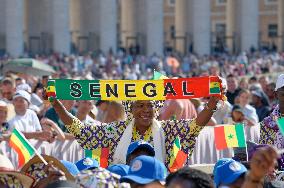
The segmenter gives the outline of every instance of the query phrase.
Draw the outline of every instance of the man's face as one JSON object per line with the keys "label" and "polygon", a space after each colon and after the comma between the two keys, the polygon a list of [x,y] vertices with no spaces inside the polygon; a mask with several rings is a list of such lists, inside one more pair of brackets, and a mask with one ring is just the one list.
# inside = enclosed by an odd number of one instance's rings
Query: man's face
{"label": "man's face", "polygon": [[284,103],[284,87],[283,87],[279,89],[278,89],[276,93],[277,94],[277,98],[279,101],[279,103]]}
{"label": "man's face", "polygon": [[140,125],[150,126],[152,123],[154,115],[154,110],[153,108],[154,106],[152,101],[137,101],[132,104],[132,113],[135,119],[135,123],[138,123]]}
{"label": "man's face", "polygon": [[25,114],[26,110],[28,109],[29,103],[22,97],[17,97],[13,100],[13,104],[15,108],[16,114],[22,115]]}
{"label": "man's face", "polygon": [[6,122],[7,118],[7,107],[1,106],[0,109],[0,122]]}
{"label": "man's face", "polygon": [[228,91],[232,91],[236,90],[237,86],[237,83],[235,79],[236,78],[230,77],[228,78],[227,79]]}
{"label": "man's face", "polygon": [[13,86],[8,84],[4,85],[1,85],[1,91],[2,97],[10,101],[12,100],[14,93],[15,90]]}
{"label": "man's face", "polygon": [[258,96],[254,95],[252,95],[252,104],[256,104],[261,100]]}
{"label": "man's face", "polygon": [[259,80],[259,82],[261,85],[264,90],[268,84],[268,79],[265,77],[261,77]]}
{"label": "man's face", "polygon": [[84,112],[88,113],[93,109],[93,105],[92,101],[86,101],[88,100],[84,101],[79,101],[79,102],[78,110],[84,111]]}

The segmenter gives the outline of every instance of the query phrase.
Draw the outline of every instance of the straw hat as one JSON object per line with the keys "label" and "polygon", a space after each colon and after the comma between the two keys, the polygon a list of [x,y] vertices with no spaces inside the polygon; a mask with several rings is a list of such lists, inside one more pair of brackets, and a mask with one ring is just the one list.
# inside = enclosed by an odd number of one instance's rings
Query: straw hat
{"label": "straw hat", "polygon": [[28,187],[32,187],[35,181],[36,180],[32,177],[23,173],[16,171],[10,160],[5,156],[0,154],[0,181],[4,183],[6,186],[8,183],[8,186],[14,186],[18,184],[28,188]]}
{"label": "straw hat", "polygon": [[[37,155],[36,155],[24,165],[21,170],[22,173],[26,173],[29,174],[34,177],[38,180],[47,177],[47,175],[44,171],[44,169],[45,165]],[[42,156],[48,163],[52,161],[53,163],[52,165],[59,170],[61,170],[65,175],[67,179],[67,180],[74,181],[75,179],[73,176],[63,164],[57,159],[51,156],[46,155],[42,155]]]}

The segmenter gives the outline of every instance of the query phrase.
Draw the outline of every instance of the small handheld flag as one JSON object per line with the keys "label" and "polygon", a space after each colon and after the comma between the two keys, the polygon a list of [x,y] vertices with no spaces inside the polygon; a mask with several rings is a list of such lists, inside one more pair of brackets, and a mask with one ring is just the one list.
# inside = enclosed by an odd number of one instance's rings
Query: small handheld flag
{"label": "small handheld flag", "polygon": [[29,142],[20,131],[19,131],[15,128],[12,132],[9,142],[10,147],[14,149],[17,152],[18,156],[18,165],[19,169],[21,167],[31,159],[35,154],[39,156],[39,158],[43,161],[46,166],[47,164],[47,163],[44,159],[37,151]]}
{"label": "small handheld flag", "polygon": [[96,159],[99,163],[100,167],[107,168],[108,166],[109,149],[110,148],[99,148],[92,150],[87,150],[86,148],[85,153],[85,157],[89,157],[93,159]]}
{"label": "small handheld flag", "polygon": [[214,127],[215,143],[216,149],[218,150],[222,150],[227,148],[238,147],[246,147],[246,143],[245,139],[244,128],[242,124],[237,124],[235,125],[228,125],[216,127]]}
{"label": "small handheld flag", "polygon": [[170,158],[169,170],[170,172],[174,172],[180,168],[182,168],[183,167],[185,163],[187,158],[187,154],[182,151],[181,148],[180,139],[181,138],[177,137],[174,142],[173,145],[174,143],[173,149],[171,153]]}
{"label": "small handheld flag", "polygon": [[159,80],[166,79],[170,79],[168,77],[159,72],[154,70],[153,80]]}
{"label": "small handheld flag", "polygon": [[221,93],[221,84],[218,78],[216,77],[210,77],[210,81],[209,90],[210,94],[217,94]]}
{"label": "small handheld flag", "polygon": [[49,80],[47,84],[46,94],[48,98],[49,101],[52,102],[53,102],[54,98],[56,98],[56,97],[55,81],[53,80]]}

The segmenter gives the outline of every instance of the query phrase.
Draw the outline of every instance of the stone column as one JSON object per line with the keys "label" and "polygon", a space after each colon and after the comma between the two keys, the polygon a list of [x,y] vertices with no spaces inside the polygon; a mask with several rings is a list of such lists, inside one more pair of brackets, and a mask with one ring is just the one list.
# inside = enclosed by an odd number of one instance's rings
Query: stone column
{"label": "stone column", "polygon": [[284,33],[284,2],[283,0],[279,0],[278,3],[278,35],[282,37],[279,37],[278,40],[278,51],[283,51],[284,49],[284,35],[283,37]]}
{"label": "stone column", "polygon": [[108,52],[110,48],[111,49],[115,52],[116,52],[117,44],[117,5],[116,0],[100,0],[100,47],[104,52]]}
{"label": "stone column", "polygon": [[158,55],[163,55],[163,42],[164,36],[163,38],[164,33],[163,28],[163,0],[146,0],[146,8],[145,12],[146,20],[146,54],[151,56],[154,52]]}
{"label": "stone column", "polygon": [[134,37],[136,35],[135,22],[135,0],[121,0],[121,24],[120,22],[121,28],[121,40],[122,44],[120,44],[124,47],[128,47],[127,44],[127,37],[132,36],[130,37]]}
{"label": "stone column", "polygon": [[70,33],[69,12],[69,0],[50,0],[52,4],[52,9],[51,14],[52,20],[52,25],[53,45],[53,51],[61,53],[70,54],[71,38]]}
{"label": "stone column", "polygon": [[240,0],[241,6],[239,14],[240,18],[240,27],[241,31],[240,35],[241,39],[241,50],[244,51],[248,51],[253,46],[254,48],[258,48],[258,42],[259,34],[258,36],[259,26],[259,12],[258,14],[259,6],[259,1],[257,0]]}
{"label": "stone column", "polygon": [[227,0],[226,7],[226,44],[228,48],[229,52],[233,52],[234,48],[234,33],[236,32],[235,28],[236,24],[235,19],[235,11],[236,7],[235,6],[236,2],[233,0]]}
{"label": "stone column", "polygon": [[6,0],[5,4],[6,18],[6,49],[9,54],[14,57],[17,57],[23,54],[24,48],[23,32],[24,24],[24,0]]}
{"label": "stone column", "polygon": [[210,46],[211,42],[210,39],[211,27],[210,16],[211,12],[210,7],[210,0],[193,0],[192,6],[193,16],[193,48],[194,52],[200,55],[209,54],[210,52]]}
{"label": "stone column", "polygon": [[[187,13],[188,9],[187,0],[177,0],[175,3],[175,35],[177,38],[175,42],[175,44],[176,50],[184,54],[185,52],[186,36],[187,28]],[[185,40],[180,39],[184,36]],[[187,45],[186,48],[187,50]]]}

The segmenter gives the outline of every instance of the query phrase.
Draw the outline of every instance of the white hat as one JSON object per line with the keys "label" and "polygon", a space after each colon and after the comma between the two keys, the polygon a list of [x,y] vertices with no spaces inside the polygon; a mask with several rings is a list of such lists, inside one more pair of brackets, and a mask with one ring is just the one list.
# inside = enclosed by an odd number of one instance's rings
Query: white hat
{"label": "white hat", "polygon": [[23,90],[27,91],[27,92],[31,93],[31,88],[28,84],[24,83],[25,84],[21,84],[16,87],[16,91]]}
{"label": "white hat", "polygon": [[20,90],[18,91],[17,91],[13,97],[13,99],[18,98],[16,97],[21,97],[25,99],[30,103],[31,99],[31,95],[26,91],[24,90]]}
{"label": "white hat", "polygon": [[276,91],[284,86],[284,74],[280,74],[282,75],[279,75],[277,79],[275,91]]}

